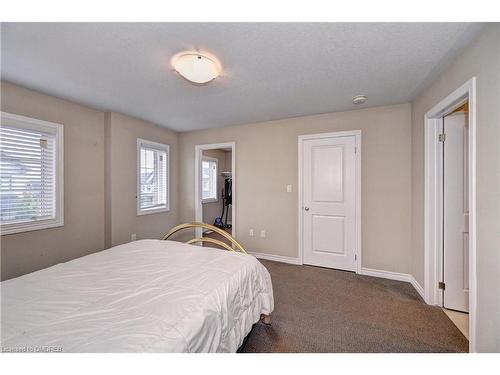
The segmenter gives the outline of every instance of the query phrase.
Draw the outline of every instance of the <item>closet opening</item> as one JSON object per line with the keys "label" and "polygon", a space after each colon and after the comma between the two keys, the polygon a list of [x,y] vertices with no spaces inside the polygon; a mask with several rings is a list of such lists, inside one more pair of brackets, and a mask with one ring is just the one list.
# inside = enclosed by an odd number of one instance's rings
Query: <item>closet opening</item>
{"label": "closet opening", "polygon": [[[195,216],[197,222],[202,222],[213,225],[226,231],[234,237],[236,236],[235,215],[235,209],[236,205],[235,198],[235,142],[228,143],[197,145],[195,149],[195,171],[197,171],[197,178],[195,178],[195,203],[196,211]],[[207,230],[197,229],[197,237],[213,237],[219,240],[221,239],[217,233]],[[208,244],[212,247],[217,246],[213,244]]]}

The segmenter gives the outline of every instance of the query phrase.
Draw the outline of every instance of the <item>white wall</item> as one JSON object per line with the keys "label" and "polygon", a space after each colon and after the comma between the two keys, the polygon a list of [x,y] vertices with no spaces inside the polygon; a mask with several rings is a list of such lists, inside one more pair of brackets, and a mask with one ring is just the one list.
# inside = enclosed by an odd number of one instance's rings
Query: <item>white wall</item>
{"label": "white wall", "polygon": [[477,276],[478,303],[477,310],[477,351],[500,351],[500,310],[499,285],[500,261],[499,257],[500,247],[500,201],[499,197],[500,185],[500,110],[500,25],[494,24],[487,27],[473,43],[413,102],[412,111],[412,272],[419,283],[423,285],[424,275],[424,114],[441,100],[472,77],[477,77]]}

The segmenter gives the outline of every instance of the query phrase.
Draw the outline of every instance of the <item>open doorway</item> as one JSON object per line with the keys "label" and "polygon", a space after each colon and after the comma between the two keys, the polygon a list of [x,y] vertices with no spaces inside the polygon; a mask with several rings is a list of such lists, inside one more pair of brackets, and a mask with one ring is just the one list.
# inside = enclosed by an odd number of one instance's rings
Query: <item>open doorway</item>
{"label": "open doorway", "polygon": [[[196,221],[214,225],[226,231],[233,236],[236,236],[235,217],[235,208],[236,204],[235,199],[235,146],[234,142],[228,143],[197,145],[195,149],[195,156],[197,176],[195,180],[195,193]],[[218,234],[208,231],[201,233],[201,229],[197,229],[197,237],[209,237],[214,236],[218,239]]]}
{"label": "open doorway", "polygon": [[469,352],[475,352],[476,263],[476,242],[475,199],[476,195],[475,172],[476,168],[475,161],[475,79],[473,78],[440,102],[426,114],[425,122],[425,299],[427,303],[440,306],[448,316],[469,340]]}
{"label": "open doorway", "polygon": [[442,281],[439,285],[442,293],[442,307],[448,316],[467,338],[469,322],[469,237],[469,213],[468,190],[469,181],[468,164],[468,114],[468,101],[443,117],[440,141],[442,154],[440,162],[443,195],[442,204],[443,231],[442,238]]}

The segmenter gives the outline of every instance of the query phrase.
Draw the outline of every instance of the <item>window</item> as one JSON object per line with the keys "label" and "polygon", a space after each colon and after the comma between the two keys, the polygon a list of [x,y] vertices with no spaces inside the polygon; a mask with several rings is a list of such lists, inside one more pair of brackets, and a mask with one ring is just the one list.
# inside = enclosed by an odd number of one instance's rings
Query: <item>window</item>
{"label": "window", "polygon": [[63,225],[63,125],[1,112],[0,139],[0,226],[2,234],[8,234],[61,226]]}
{"label": "window", "polygon": [[137,197],[137,214],[142,215],[150,213],[169,211],[169,146],[141,139],[137,139],[137,146],[138,172]]}
{"label": "window", "polygon": [[216,158],[207,157],[203,157],[202,160],[201,183],[202,193],[202,203],[215,202],[219,199],[217,194],[218,190],[217,183],[218,161]]}

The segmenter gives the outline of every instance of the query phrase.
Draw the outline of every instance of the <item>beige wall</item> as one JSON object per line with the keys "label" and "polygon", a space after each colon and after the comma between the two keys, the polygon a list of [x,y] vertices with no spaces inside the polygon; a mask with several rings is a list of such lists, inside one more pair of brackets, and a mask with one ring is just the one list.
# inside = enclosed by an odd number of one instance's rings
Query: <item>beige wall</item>
{"label": "beige wall", "polygon": [[[178,222],[178,150],[176,133],[143,121],[116,113],[106,113],[1,81],[1,110],[16,114],[64,124],[64,161],[65,223],[62,227],[1,236],[1,279],[5,280],[95,252],[110,246],[129,241],[131,233],[136,233],[139,238],[158,238]],[[142,138],[170,145],[171,158],[170,162],[171,172],[170,192],[171,206],[170,212],[146,215],[138,217],[136,213],[136,138]]]}
{"label": "beige wall", "polygon": [[[236,194],[237,236],[247,248],[253,251],[293,257],[298,257],[297,233],[298,211],[297,181],[298,177],[298,135],[305,134],[362,129],[362,220],[363,266],[392,271],[408,273],[410,269],[411,167],[411,106],[406,104],[353,111],[302,117],[269,122],[191,132],[180,134],[180,176],[181,222],[194,220],[194,167],[195,145],[236,141]],[[266,238],[248,236],[249,228],[254,228],[258,234],[262,228],[268,232]],[[286,184],[293,184],[293,193],[286,193]]]}
{"label": "beige wall", "polygon": [[477,77],[477,289],[478,293],[477,320],[477,350],[482,351],[500,351],[500,315],[499,286],[500,261],[499,257],[500,245],[500,202],[499,198],[500,184],[500,156],[499,152],[500,136],[500,25],[489,25],[484,32],[436,79],[432,85],[413,102],[412,111],[412,184],[413,188],[412,201],[412,272],[422,286],[424,281],[424,114],[441,100],[472,77]]}
{"label": "beige wall", "polygon": [[104,128],[104,113],[67,101],[26,89],[6,82],[1,82],[1,110],[7,112],[64,124],[64,189],[65,193],[64,218],[64,226],[55,228],[1,236],[1,276],[2,280],[18,276],[103,249],[104,245]]}
{"label": "beige wall", "polygon": [[[137,239],[152,238],[159,238],[178,222],[178,209],[179,205],[178,194],[178,156],[177,133],[168,130],[152,124],[115,112],[107,114],[106,129],[108,143],[107,147],[108,159],[106,173],[107,192],[106,197],[107,247],[129,242],[133,233],[137,233]],[[139,138],[170,145],[170,211],[138,216],[136,202],[137,166],[137,138]]]}
{"label": "beige wall", "polygon": [[232,171],[232,152],[230,151],[225,151],[225,167],[224,171]]}

